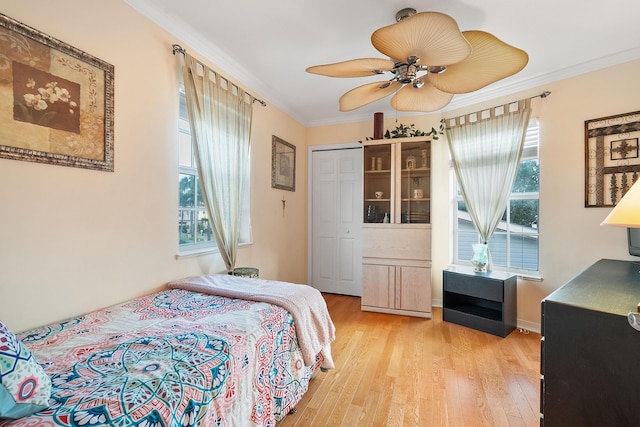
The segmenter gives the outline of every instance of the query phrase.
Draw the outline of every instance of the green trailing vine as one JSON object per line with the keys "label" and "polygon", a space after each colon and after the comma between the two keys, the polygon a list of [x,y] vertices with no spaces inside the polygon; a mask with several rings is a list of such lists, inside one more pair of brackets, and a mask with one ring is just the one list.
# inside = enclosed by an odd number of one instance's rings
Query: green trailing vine
{"label": "green trailing vine", "polygon": [[[405,125],[401,124],[392,130],[386,130],[383,136],[385,140],[386,139],[404,138],[411,137],[430,136],[434,140],[438,140],[440,135],[444,135],[444,123],[441,123],[437,131],[433,126],[429,132],[425,132],[420,130],[415,127],[415,124]],[[374,138],[367,137],[367,140],[371,140]]]}

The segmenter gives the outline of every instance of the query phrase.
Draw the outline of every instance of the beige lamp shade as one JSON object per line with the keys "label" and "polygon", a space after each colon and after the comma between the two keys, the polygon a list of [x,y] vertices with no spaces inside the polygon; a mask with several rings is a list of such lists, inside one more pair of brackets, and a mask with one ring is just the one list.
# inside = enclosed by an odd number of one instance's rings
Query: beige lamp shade
{"label": "beige lamp shade", "polygon": [[601,224],[602,225],[607,225],[634,228],[640,228],[640,179],[630,188]]}

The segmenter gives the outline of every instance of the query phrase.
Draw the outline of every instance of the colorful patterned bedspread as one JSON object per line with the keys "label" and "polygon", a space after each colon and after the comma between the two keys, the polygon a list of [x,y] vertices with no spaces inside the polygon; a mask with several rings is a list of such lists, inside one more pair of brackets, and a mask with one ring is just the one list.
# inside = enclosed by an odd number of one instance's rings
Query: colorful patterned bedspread
{"label": "colorful patterned bedspread", "polygon": [[173,288],[62,322],[25,332],[19,336],[51,377],[53,385],[49,408],[34,415],[10,422],[0,420],[0,426],[142,426],[146,427],[175,426],[273,426],[289,412],[307,390],[310,377],[322,362],[320,355],[313,366],[305,368],[297,341],[292,317],[286,310],[274,305],[209,295]]}

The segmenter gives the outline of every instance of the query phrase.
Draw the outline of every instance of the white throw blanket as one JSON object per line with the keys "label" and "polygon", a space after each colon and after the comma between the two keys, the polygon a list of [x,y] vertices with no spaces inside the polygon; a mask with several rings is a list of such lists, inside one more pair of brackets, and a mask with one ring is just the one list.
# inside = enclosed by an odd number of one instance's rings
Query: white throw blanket
{"label": "white throw blanket", "polygon": [[330,317],[324,300],[320,292],[311,286],[277,281],[241,277],[222,274],[190,277],[168,283],[169,288],[177,288],[232,298],[236,298],[273,304],[281,307],[290,312],[294,320],[296,333],[306,367],[313,364],[318,353],[322,352],[324,361],[321,367],[325,369],[331,369],[335,367],[332,359],[330,343],[335,339],[335,327]]}

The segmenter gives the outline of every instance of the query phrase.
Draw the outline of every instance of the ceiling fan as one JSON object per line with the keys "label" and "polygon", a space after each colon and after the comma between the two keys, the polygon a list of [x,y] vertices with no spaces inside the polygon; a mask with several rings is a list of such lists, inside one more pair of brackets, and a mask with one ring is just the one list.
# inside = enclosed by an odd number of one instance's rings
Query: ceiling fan
{"label": "ceiling fan", "polygon": [[454,95],[472,92],[523,70],[528,61],[527,53],[503,42],[491,34],[483,31],[460,31],[456,21],[449,16],[438,12],[426,12],[416,13],[416,9],[406,8],[396,14],[396,23],[376,30],[371,37],[371,42],[376,49],[391,59],[365,58],[309,67],[306,72],[332,77],[362,77],[389,72],[394,75],[390,80],[365,84],[346,92],[339,100],[340,111],[351,111],[393,94],[391,104],[394,109],[401,111],[426,112],[438,110],[449,104]]}

